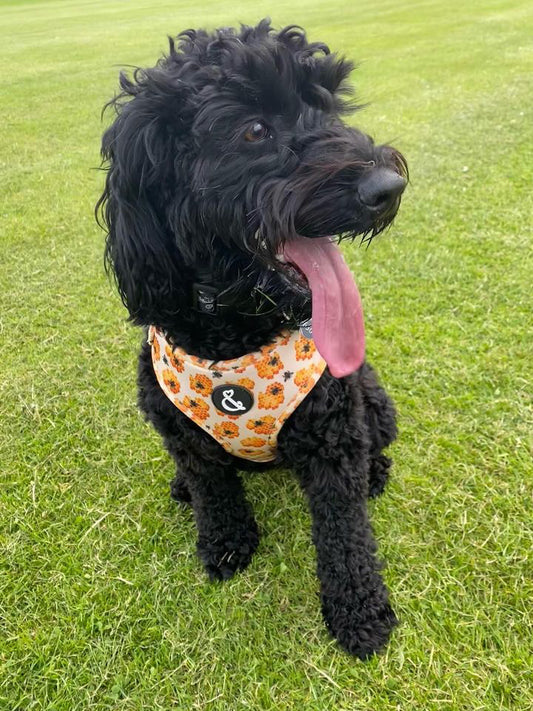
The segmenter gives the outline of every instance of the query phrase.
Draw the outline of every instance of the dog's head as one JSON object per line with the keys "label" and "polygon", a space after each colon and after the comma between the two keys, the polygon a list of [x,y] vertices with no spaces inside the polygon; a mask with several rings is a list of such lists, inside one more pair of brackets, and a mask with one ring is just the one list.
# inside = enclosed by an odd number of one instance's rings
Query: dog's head
{"label": "dog's head", "polygon": [[190,30],[179,35],[177,45],[170,39],[170,51],[151,69],[137,69],[130,78],[121,73],[121,92],[111,103],[116,111],[116,119],[104,135],[102,152],[109,165],[106,186],[99,205],[108,230],[106,256],[115,273],[121,294],[134,322],[167,326],[192,308],[192,284],[215,287],[223,307],[258,314],[277,308],[279,312],[299,314],[309,301],[309,277],[299,244],[327,236],[374,236],[392,221],[408,176],[404,158],[390,146],[376,146],[369,136],[342,123],[341,116],[354,108],[346,81],[353,64],[330,53],[327,45],[309,42],[301,29],[290,26],[275,34],[266,20],[254,28],[222,29],[211,34]]}

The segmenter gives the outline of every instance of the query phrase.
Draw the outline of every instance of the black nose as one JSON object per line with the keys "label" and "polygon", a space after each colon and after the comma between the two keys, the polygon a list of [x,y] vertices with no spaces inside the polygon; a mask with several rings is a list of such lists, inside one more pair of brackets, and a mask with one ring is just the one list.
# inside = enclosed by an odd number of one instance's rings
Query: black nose
{"label": "black nose", "polygon": [[358,187],[359,198],[366,207],[374,211],[381,211],[390,207],[403,192],[407,184],[407,180],[394,171],[386,168],[376,168],[362,179]]}

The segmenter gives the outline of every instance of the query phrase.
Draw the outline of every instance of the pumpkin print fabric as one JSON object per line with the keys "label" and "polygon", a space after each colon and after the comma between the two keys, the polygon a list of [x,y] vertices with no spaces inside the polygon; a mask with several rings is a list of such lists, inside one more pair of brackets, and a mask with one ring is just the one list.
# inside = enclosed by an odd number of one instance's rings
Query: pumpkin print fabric
{"label": "pumpkin print fabric", "polygon": [[170,344],[161,330],[153,326],[149,330],[148,341],[151,345],[153,366],[160,387],[173,404],[221,444],[224,449],[235,456],[259,462],[272,461],[276,457],[278,433],[285,422],[312,389],[327,365],[318,352],[312,339],[307,337],[300,331],[285,331],[270,344],[253,353],[229,360],[216,362],[191,356],[181,349]]}

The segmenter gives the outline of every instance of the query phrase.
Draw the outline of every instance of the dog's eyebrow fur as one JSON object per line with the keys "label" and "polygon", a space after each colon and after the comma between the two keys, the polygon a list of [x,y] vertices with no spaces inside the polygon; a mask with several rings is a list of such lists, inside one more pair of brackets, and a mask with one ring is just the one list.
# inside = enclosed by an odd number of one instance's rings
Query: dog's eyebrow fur
{"label": "dog's eyebrow fur", "polygon": [[[189,63],[217,78],[222,85],[230,86],[248,102],[270,107],[270,111],[297,112],[300,101],[330,113],[342,113],[354,110],[356,106],[348,99],[353,91],[345,81],[354,67],[352,62],[331,53],[327,45],[319,42],[309,42],[303,29],[292,24],[278,32],[273,31],[269,19],[260,21],[257,27],[241,26],[239,33],[234,28],[222,28],[210,33],[203,30],[187,30],[178,35],[177,43],[169,37],[169,54],[161,62],[161,66],[177,65],[182,67]],[[233,51],[237,45],[240,51]]]}

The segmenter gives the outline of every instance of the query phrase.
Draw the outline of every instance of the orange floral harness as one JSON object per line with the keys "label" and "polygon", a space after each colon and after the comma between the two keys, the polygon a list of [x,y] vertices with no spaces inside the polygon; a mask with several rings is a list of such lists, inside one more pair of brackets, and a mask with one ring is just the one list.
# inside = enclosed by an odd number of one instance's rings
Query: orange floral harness
{"label": "orange floral harness", "polygon": [[327,365],[318,352],[312,339],[311,325],[308,321],[298,331],[285,331],[271,344],[263,347],[258,351],[231,360],[215,362],[189,355],[181,348],[169,344],[163,332],[154,326],[150,326],[148,340],[151,345],[153,366],[160,387],[174,405],[220,443],[226,451],[238,457],[260,462],[272,461],[276,455],[278,434],[285,422],[312,389]]}

